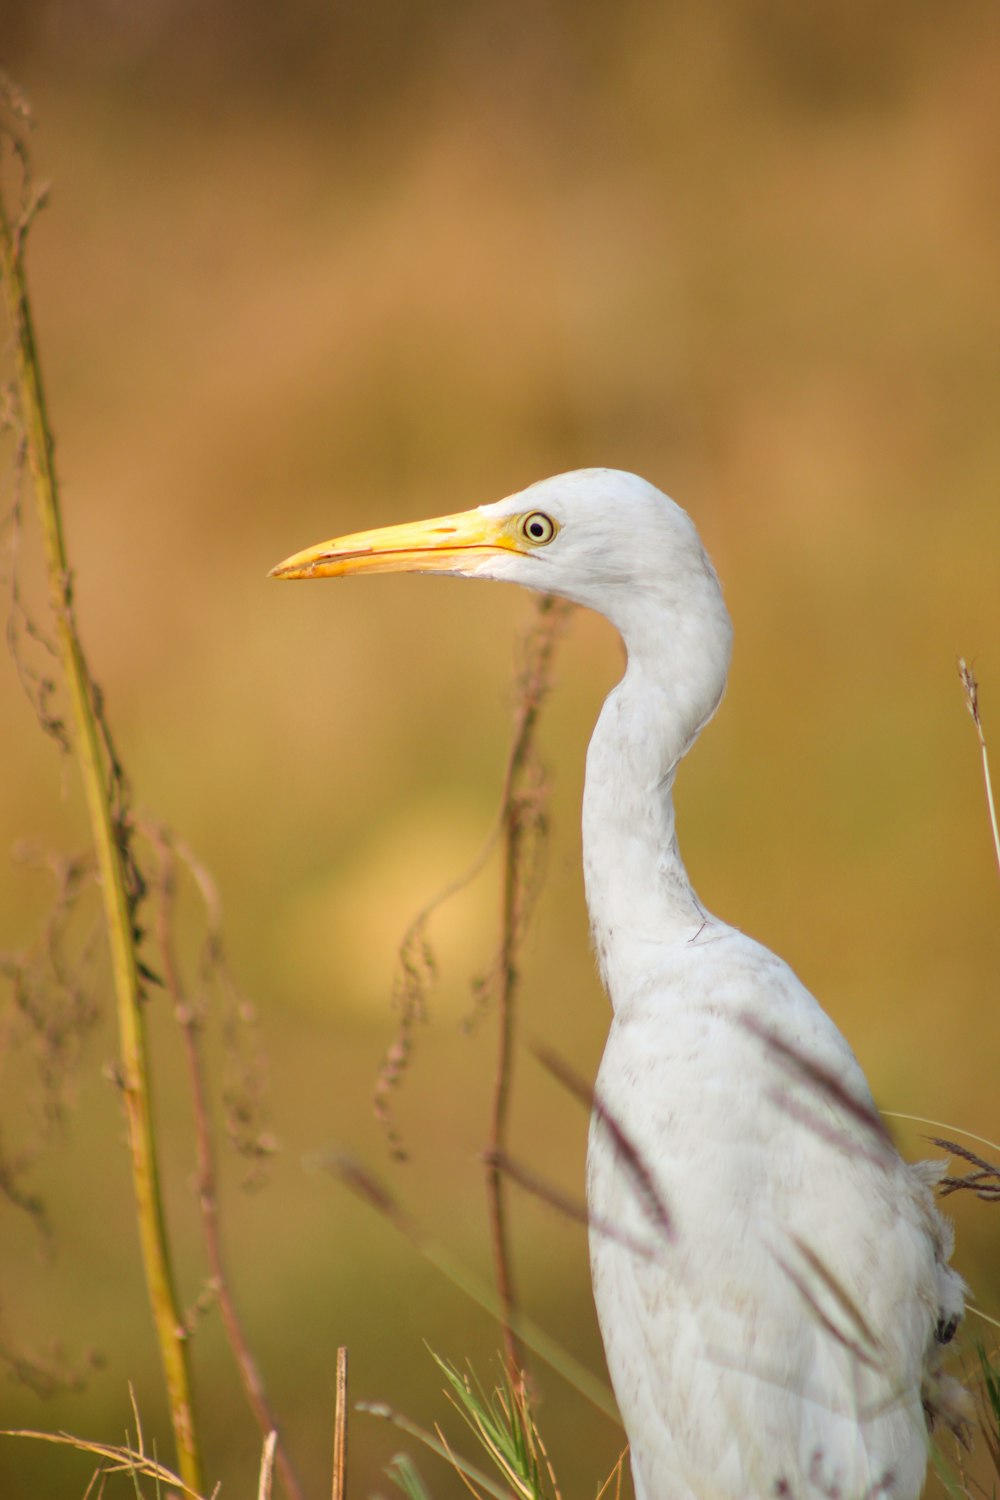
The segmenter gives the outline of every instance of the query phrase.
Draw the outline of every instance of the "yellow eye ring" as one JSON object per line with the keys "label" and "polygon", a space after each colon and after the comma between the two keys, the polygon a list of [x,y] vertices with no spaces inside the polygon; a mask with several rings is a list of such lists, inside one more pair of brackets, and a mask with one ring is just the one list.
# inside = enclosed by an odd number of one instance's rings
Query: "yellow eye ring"
{"label": "yellow eye ring", "polygon": [[522,518],[519,529],[523,537],[531,544],[535,546],[543,546],[552,541],[558,531],[558,525],[547,515],[538,511],[530,513]]}

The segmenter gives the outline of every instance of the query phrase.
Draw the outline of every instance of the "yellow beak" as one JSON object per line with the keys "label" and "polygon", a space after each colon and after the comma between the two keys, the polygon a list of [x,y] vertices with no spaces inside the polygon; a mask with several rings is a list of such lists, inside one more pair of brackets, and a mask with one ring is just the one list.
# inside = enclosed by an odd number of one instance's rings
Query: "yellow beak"
{"label": "yellow beak", "polygon": [[369,572],[472,572],[478,564],[503,553],[530,554],[519,538],[516,516],[491,516],[478,509],[449,516],[347,535],[310,547],[286,559],[271,570],[270,576],[289,579],[311,579]]}

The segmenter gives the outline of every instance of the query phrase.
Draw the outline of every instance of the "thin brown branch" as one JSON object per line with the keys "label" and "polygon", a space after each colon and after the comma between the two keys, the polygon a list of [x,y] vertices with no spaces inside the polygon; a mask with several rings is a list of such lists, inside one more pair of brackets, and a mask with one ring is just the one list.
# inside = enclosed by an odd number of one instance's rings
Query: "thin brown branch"
{"label": "thin brown branch", "polygon": [[303,1493],[286,1448],[279,1435],[278,1424],[267,1399],[264,1384],[236,1306],[222,1248],[217,1187],[217,1175],[209,1099],[200,1043],[202,1018],[186,993],[173,946],[174,908],[177,882],[177,854],[168,829],[146,825],[156,860],[156,937],[164,980],[181,1033],[191,1092],[196,1144],[196,1187],[202,1230],[210,1272],[210,1281],[246,1398],[266,1444],[273,1438],[274,1453],[281,1482],[290,1500],[304,1500]]}
{"label": "thin brown branch", "polygon": [[487,1204],[496,1284],[501,1306],[505,1354],[512,1388],[519,1388],[524,1357],[513,1329],[516,1295],[508,1229],[504,1175],[498,1163],[506,1151],[513,1072],[519,949],[531,903],[530,881],[526,879],[526,861],[531,851],[531,839],[543,832],[543,804],[538,775],[529,775],[536,764],[535,738],[540,711],[551,684],[551,666],[556,643],[571,606],[546,594],[539,600],[535,622],[525,642],[525,663],[518,685],[513,734],[504,780],[502,803],[502,921],[498,968],[498,1045],[486,1159]]}

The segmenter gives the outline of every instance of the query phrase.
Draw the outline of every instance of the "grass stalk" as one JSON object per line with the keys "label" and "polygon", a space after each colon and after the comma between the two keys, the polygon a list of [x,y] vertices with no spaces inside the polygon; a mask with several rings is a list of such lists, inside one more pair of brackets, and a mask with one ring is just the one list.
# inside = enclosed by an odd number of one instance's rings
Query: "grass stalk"
{"label": "grass stalk", "polygon": [[[216,1164],[207,1085],[200,1041],[201,1019],[185,991],[173,944],[173,912],[176,893],[178,848],[168,829],[157,825],[146,827],[157,863],[156,885],[159,891],[156,922],[160,967],[181,1033],[190,1084],[196,1143],[196,1190],[212,1289],[247,1401],[265,1441],[271,1441],[271,1467],[276,1466],[288,1500],[304,1500],[303,1492],[266,1393],[263,1378],[252,1350],[235,1300],[223,1250],[219,1211]],[[187,851],[187,864],[194,870],[193,859]],[[199,871],[202,887],[206,880],[204,872]]]}
{"label": "grass stalk", "polygon": [[974,723],[979,743],[986,798],[998,871],[1000,873],[1000,831],[990,771],[988,750],[980,714],[977,680],[964,658],[959,658],[959,673],[966,699],[966,705]]}
{"label": "grass stalk", "polygon": [[346,1346],[339,1346],[337,1354],[333,1462],[331,1494],[332,1500],[346,1500],[347,1422],[347,1398],[348,1352]]}
{"label": "grass stalk", "polygon": [[122,787],[121,775],[109,754],[109,739],[97,690],[87,664],[75,622],[72,578],[65,541],[51,432],[22,259],[28,212],[12,223],[0,193],[0,270],[15,353],[24,440],[42,532],[59,653],[69,696],[75,748],[97,860],[116,1005],[120,1047],[120,1085],[126,1113],[136,1211],[146,1279],[165,1376],[181,1477],[189,1491],[201,1491],[200,1463],[191,1394],[185,1331],[175,1290],[159,1182],[144,1029],[142,983],[136,947],[133,874],[128,847],[128,824],[118,803]]}
{"label": "grass stalk", "polygon": [[497,1162],[505,1150],[514,1054],[515,1026],[515,1006],[518,975],[516,956],[516,910],[522,837],[521,816],[517,794],[511,794],[505,803],[503,822],[503,882],[501,962],[499,983],[498,1048],[491,1111],[489,1145],[486,1161],[487,1210],[507,1367],[512,1382],[519,1380],[525,1359],[514,1330],[517,1303],[507,1221],[506,1184]]}
{"label": "grass stalk", "polygon": [[517,1305],[507,1223],[506,1181],[500,1165],[506,1154],[516,1028],[516,1000],[518,984],[518,954],[532,895],[530,872],[525,869],[533,835],[541,827],[542,811],[538,790],[527,777],[535,757],[535,735],[540,711],[550,685],[552,660],[558,635],[568,615],[569,605],[547,594],[539,600],[535,624],[526,641],[526,664],[518,686],[513,735],[505,773],[501,810],[502,856],[502,916],[497,978],[498,1014],[498,1048],[492,1098],[489,1140],[484,1156],[489,1226],[508,1373],[512,1386],[519,1385],[524,1360],[515,1331]]}

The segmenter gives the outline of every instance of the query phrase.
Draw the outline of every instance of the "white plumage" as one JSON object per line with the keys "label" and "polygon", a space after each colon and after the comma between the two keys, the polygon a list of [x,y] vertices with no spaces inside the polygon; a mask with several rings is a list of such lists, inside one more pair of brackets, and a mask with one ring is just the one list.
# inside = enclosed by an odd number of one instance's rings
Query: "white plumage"
{"label": "white plumage", "polygon": [[298,554],[274,571],[280,577],[319,577],[366,571],[446,571],[509,580],[564,596],[605,614],[626,641],[628,670],[605,703],[589,747],[583,811],[584,873],[595,948],[614,1014],[598,1080],[587,1163],[594,1293],[611,1376],[628,1435],[637,1500],[877,1500],[911,1500],[921,1492],[927,1459],[927,1414],[957,1417],[961,1395],[938,1371],[939,1351],[962,1315],[962,1282],[947,1265],[952,1236],[932,1202],[933,1168],[908,1167],[882,1135],[862,1070],[832,1021],[781,959],[704,910],[689,882],[676,844],[672,790],[678,764],[722,699],[732,630],[716,575],[687,514],[644,480],[613,470],[583,470],[549,479],[501,502],[451,517],[342,538]]}

